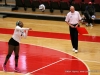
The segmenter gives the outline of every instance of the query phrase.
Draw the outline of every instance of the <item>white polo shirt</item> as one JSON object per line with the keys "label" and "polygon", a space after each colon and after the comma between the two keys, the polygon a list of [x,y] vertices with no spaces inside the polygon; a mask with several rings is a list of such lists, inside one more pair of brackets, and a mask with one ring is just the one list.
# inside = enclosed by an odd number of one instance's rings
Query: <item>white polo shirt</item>
{"label": "white polo shirt", "polygon": [[71,24],[75,24],[79,23],[79,20],[81,20],[81,17],[78,11],[74,11],[74,13],[69,12],[66,17],[65,20],[65,21],[70,23]]}
{"label": "white polo shirt", "polygon": [[20,26],[16,26],[16,27],[12,36],[12,37],[15,41],[20,42],[20,41],[23,35],[24,36],[26,37],[29,29],[30,28],[21,28]]}

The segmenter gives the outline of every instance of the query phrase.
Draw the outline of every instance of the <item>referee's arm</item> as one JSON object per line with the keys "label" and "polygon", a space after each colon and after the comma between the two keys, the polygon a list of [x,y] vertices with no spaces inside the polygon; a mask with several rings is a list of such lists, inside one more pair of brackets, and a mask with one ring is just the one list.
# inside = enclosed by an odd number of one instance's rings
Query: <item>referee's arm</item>
{"label": "referee's arm", "polygon": [[75,28],[75,27],[68,22],[66,20],[66,22],[70,27]]}
{"label": "referee's arm", "polygon": [[68,14],[65,18],[65,21],[70,27],[75,28],[74,26],[69,23]]}

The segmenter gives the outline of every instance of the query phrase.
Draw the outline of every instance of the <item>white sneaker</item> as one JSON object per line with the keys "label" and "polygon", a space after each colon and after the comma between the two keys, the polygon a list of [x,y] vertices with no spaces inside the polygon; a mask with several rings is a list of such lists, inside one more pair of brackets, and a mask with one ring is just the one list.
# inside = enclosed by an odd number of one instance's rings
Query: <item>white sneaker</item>
{"label": "white sneaker", "polygon": [[73,48],[72,51],[75,51],[75,48]]}
{"label": "white sneaker", "polygon": [[93,27],[93,25],[94,24],[90,23],[90,26]]}
{"label": "white sneaker", "polygon": [[78,53],[78,50],[75,50],[75,53]]}
{"label": "white sneaker", "polygon": [[86,23],[86,27],[87,26],[90,24]]}

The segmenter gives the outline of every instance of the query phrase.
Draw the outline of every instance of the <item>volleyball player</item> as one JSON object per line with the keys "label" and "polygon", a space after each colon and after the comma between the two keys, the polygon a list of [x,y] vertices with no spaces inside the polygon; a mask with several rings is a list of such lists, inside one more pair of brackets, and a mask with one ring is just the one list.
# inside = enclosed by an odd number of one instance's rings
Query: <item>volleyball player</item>
{"label": "volleyball player", "polygon": [[13,34],[8,43],[8,53],[6,57],[5,61],[3,65],[3,71],[7,71],[6,66],[6,65],[8,61],[11,56],[11,55],[14,50],[15,58],[15,70],[13,71],[18,72],[19,72],[18,65],[19,51],[19,47],[20,49],[19,43],[22,37],[26,37],[25,38],[27,37],[28,30],[31,30],[31,28],[23,28],[23,22],[19,21],[17,23],[16,21],[16,26]]}

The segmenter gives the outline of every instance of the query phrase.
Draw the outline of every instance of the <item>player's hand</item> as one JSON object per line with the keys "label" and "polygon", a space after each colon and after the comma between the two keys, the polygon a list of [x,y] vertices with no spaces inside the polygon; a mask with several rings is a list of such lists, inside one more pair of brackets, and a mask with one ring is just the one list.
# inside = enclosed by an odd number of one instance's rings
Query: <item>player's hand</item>
{"label": "player's hand", "polygon": [[29,30],[32,30],[32,28],[29,28]]}

